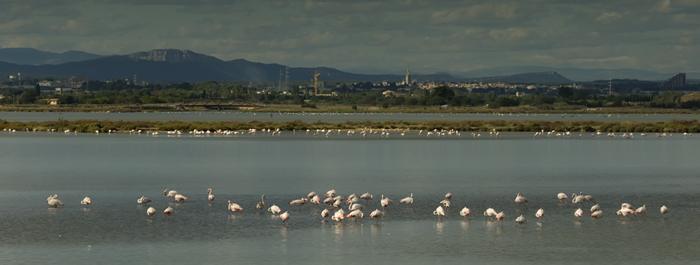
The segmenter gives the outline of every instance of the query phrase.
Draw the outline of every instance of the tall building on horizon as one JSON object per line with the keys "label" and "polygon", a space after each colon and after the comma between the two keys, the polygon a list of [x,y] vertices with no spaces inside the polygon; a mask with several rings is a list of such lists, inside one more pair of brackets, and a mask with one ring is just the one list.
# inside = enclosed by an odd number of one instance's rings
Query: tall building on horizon
{"label": "tall building on horizon", "polygon": [[404,82],[404,85],[410,85],[412,80],[411,81],[410,71],[408,67],[407,66],[407,71]]}
{"label": "tall building on horizon", "polygon": [[684,73],[680,73],[670,78],[666,81],[660,85],[661,88],[670,90],[684,87],[686,84],[686,74]]}

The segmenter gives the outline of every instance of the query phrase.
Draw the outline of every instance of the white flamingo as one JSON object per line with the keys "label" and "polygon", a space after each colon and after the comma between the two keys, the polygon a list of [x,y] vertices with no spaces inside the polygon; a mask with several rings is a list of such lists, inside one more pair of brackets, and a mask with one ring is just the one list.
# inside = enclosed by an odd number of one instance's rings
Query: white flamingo
{"label": "white flamingo", "polygon": [[411,193],[410,197],[403,198],[398,202],[407,204],[407,207],[410,207],[410,204],[412,204],[414,200],[413,199],[413,193]]}
{"label": "white flamingo", "polygon": [[460,211],[460,215],[464,217],[465,219],[466,220],[467,220],[467,216],[469,216],[469,220],[471,219],[470,215],[471,213],[469,208],[465,207]]}
{"label": "white flamingo", "polygon": [[484,216],[489,217],[490,217],[493,222],[493,217],[497,215],[497,213],[493,208],[489,208],[484,212]]}
{"label": "white flamingo", "polygon": [[596,221],[601,218],[603,217],[603,211],[601,210],[599,210],[595,212],[590,215],[591,218],[595,218],[596,220]]}
{"label": "white flamingo", "polygon": [[445,215],[444,208],[443,210],[442,206],[438,206],[434,212],[433,211],[433,215],[437,215],[438,216],[438,220],[440,223],[440,216],[444,216]]}
{"label": "white flamingo", "polygon": [[522,206],[525,206],[526,209],[528,207],[524,204],[530,202],[520,193],[518,193],[514,201]]}
{"label": "white flamingo", "polygon": [[56,208],[60,205],[65,205],[56,197],[58,197],[57,194],[56,194],[49,196],[46,201],[52,207]]}
{"label": "white flamingo", "polygon": [[268,211],[272,213],[273,215],[276,214],[280,213],[281,211],[281,210],[278,206],[273,204],[273,205],[268,208]]}
{"label": "white flamingo", "polygon": [[515,222],[520,226],[525,223],[527,223],[527,219],[522,215],[521,215],[515,219]]}
{"label": "white flamingo", "polygon": [[502,211],[498,213],[495,217],[495,219],[501,221],[501,226],[503,225],[503,221],[505,217],[505,213]]}
{"label": "white flamingo", "polygon": [[383,218],[384,216],[384,212],[377,209],[376,209],[371,213],[369,214],[370,218],[375,218],[378,224],[379,219]]}
{"label": "white flamingo", "polygon": [[174,197],[175,201],[184,201],[188,200],[188,197],[186,197],[179,193],[177,193]]}
{"label": "white flamingo", "polygon": [[333,216],[331,218],[332,220],[340,222],[344,219],[345,219],[345,213],[343,209],[339,209],[339,210],[335,212]]}
{"label": "white flamingo", "polygon": [[209,201],[213,201],[215,197],[212,193],[212,189],[210,188],[208,188],[208,199]]}
{"label": "white flamingo", "polygon": [[535,216],[538,217],[540,222],[542,222],[542,218],[544,215],[544,211],[541,207],[536,213]]}
{"label": "white flamingo", "polygon": [[145,204],[144,205],[152,201],[147,197],[145,196],[140,197],[142,198],[137,199],[137,203],[141,204]]}
{"label": "white flamingo", "polygon": [[451,193],[453,192],[449,192],[445,195],[445,199],[449,200],[451,199],[453,194]]}
{"label": "white flamingo", "polygon": [[309,194],[307,194],[306,198],[314,198],[312,197],[317,196],[317,193],[314,191],[310,192]]}
{"label": "white flamingo", "polygon": [[567,203],[566,199],[568,198],[566,194],[564,193],[558,193],[557,196],[560,202],[560,204],[564,204]]}
{"label": "white flamingo", "polygon": [[156,211],[154,207],[149,207],[146,212],[148,216],[152,216],[155,215]]}
{"label": "white flamingo", "polygon": [[228,210],[232,212],[235,212],[243,210],[243,208],[239,205],[235,203],[232,203],[229,199],[228,204]]}
{"label": "white flamingo", "polygon": [[287,224],[287,222],[290,216],[290,215],[287,210],[284,214],[283,212],[280,216],[280,217],[285,223],[286,226]]}
{"label": "white flamingo", "polygon": [[87,205],[91,204],[91,200],[90,198],[86,196],[80,203],[83,205]]}
{"label": "white flamingo", "polygon": [[327,209],[325,209],[321,212],[321,216],[325,219],[325,217],[328,217],[329,216],[329,212],[331,212]]}
{"label": "white flamingo", "polygon": [[660,208],[660,212],[665,215],[663,216],[665,217],[666,215],[669,211],[669,209],[664,205]]}
{"label": "white flamingo", "polygon": [[328,192],[326,192],[325,196],[328,197],[335,197],[336,195],[336,191],[333,189],[329,190]]}
{"label": "white flamingo", "polygon": [[172,207],[168,207],[164,210],[163,214],[164,214],[168,216],[175,215],[176,213],[176,212]]}
{"label": "white flamingo", "polygon": [[393,201],[387,197],[384,197],[384,195],[382,195],[382,200],[381,198],[380,203],[384,209],[386,207],[390,204],[392,204]]}
{"label": "white flamingo", "polygon": [[600,210],[600,205],[598,204],[593,205],[590,209],[590,212],[594,212]]}
{"label": "white flamingo", "polygon": [[164,196],[168,197],[172,197],[174,198],[177,193],[178,195],[178,192],[174,190],[165,189],[164,192]]}
{"label": "white flamingo", "polygon": [[577,218],[578,221],[580,221],[580,218],[583,214],[583,210],[580,208],[577,209],[579,210],[576,210],[574,214]]}
{"label": "white flamingo", "polygon": [[372,195],[368,192],[363,194],[359,197],[362,199],[367,200],[365,201],[371,200],[373,199],[373,195]]}
{"label": "white flamingo", "polygon": [[265,201],[265,195],[262,195],[261,200],[261,202],[258,202],[256,206],[256,208],[260,210],[264,209],[265,205],[264,199]]}
{"label": "white flamingo", "polygon": [[646,204],[644,204],[644,205],[640,207],[635,210],[635,214],[639,214],[640,215],[645,214],[647,213]]}
{"label": "white flamingo", "polygon": [[362,211],[358,209],[351,211],[347,216],[346,214],[346,218],[354,218],[354,219],[356,223],[358,218],[363,218],[364,215]]}

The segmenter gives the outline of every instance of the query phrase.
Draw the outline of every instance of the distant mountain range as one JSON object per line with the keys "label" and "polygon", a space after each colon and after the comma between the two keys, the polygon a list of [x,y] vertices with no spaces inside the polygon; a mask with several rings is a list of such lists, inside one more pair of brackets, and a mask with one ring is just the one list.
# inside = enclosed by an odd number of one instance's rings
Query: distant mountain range
{"label": "distant mountain range", "polygon": [[41,65],[48,64],[55,65],[70,62],[89,60],[104,57],[103,55],[94,54],[78,51],[69,51],[62,53],[57,53],[42,51],[30,48],[2,48],[0,51],[0,61],[23,65]]}
{"label": "distant mountain range", "polygon": [[[57,53],[46,52],[28,48],[0,48],[0,72],[68,76],[82,75],[94,79],[111,79],[132,78],[135,74],[140,81],[181,81],[198,82],[214,80],[221,81],[275,82],[284,78],[287,67],[279,64],[268,64],[253,62],[242,59],[224,61],[214,57],[186,50],[164,49],[133,53],[128,55],[117,55],[105,56],[76,51]],[[459,73],[437,72],[433,74],[412,74],[413,79],[421,81],[460,81],[542,83],[566,83],[614,78],[621,78],[647,80],[664,80],[674,75],[631,69],[595,69],[559,68],[532,66],[520,66],[518,67],[502,67],[476,70]],[[398,82],[404,79],[405,74],[358,74],[325,67],[306,68],[289,67],[289,81],[303,81],[312,80],[315,72],[321,73],[320,81],[365,81],[376,82],[383,81]],[[696,75],[700,79],[700,74],[689,73],[688,79]],[[371,73],[382,73],[375,68]]]}

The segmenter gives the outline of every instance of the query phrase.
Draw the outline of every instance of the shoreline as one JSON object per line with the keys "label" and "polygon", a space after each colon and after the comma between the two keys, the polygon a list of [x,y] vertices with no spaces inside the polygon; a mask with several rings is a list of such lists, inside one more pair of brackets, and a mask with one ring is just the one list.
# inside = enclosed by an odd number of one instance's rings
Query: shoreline
{"label": "shoreline", "polygon": [[700,122],[696,120],[674,120],[666,122],[615,122],[593,121],[536,121],[532,120],[514,121],[497,120],[429,121],[414,122],[410,121],[389,121],[377,122],[369,121],[324,122],[320,121],[312,122],[306,122],[298,120],[281,122],[261,121],[194,121],[190,122],[176,121],[142,121],[76,120],[40,121],[24,122],[0,120],[0,128],[4,131],[23,131],[86,132],[108,132],[127,133],[138,130],[163,133],[179,131],[184,134],[194,130],[205,131],[242,131],[268,129],[285,131],[326,130],[355,130],[384,129],[394,131],[413,131],[454,130],[464,132],[491,132],[495,131],[512,132],[606,132],[683,133],[700,133]]}

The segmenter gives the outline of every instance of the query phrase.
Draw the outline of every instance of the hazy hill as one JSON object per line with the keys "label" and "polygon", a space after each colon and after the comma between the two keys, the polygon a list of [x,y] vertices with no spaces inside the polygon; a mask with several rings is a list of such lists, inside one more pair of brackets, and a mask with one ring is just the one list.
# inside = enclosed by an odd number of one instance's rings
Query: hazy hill
{"label": "hazy hill", "polygon": [[23,65],[35,65],[52,64],[54,65],[69,62],[89,60],[103,57],[102,55],[92,54],[79,51],[69,51],[62,53],[57,53],[42,51],[30,48],[0,48],[0,61]]}
{"label": "hazy hill", "polygon": [[[489,76],[504,76],[522,73],[537,72],[546,72],[555,71],[573,81],[578,82],[613,79],[633,79],[653,81],[658,81],[665,80],[673,76],[678,73],[659,73],[651,71],[632,69],[593,69],[571,68],[560,68],[537,66],[506,66],[502,67],[474,70],[456,74],[459,76],[470,78]],[[687,73],[687,78],[697,78],[700,73]]]}
{"label": "hazy hill", "polygon": [[[97,57],[86,60],[67,62],[58,65],[48,64],[34,65],[26,63],[30,58],[39,58],[41,53],[47,56],[56,54],[27,49],[1,49],[13,52],[11,57],[26,52],[25,64],[8,62],[0,62],[0,72],[69,76],[82,75],[94,79],[110,79],[133,78],[135,74],[140,81],[178,81],[199,82],[212,80],[221,81],[275,82],[284,78],[286,67],[279,64],[268,64],[248,61],[243,59],[224,61],[214,57],[186,50],[162,49],[140,52],[124,55],[101,56],[78,52],[68,52],[63,54],[75,54],[74,59],[80,56]],[[468,72],[459,77],[445,72],[421,75],[417,74],[412,75],[413,80],[428,81],[465,81],[470,80],[488,82],[556,83],[572,83],[570,79],[579,80],[561,72],[552,71],[545,67],[527,68],[512,68],[505,67]],[[321,73],[319,81],[347,81],[378,82],[382,81],[399,82],[404,79],[404,74],[357,74],[326,67],[305,68],[289,67],[289,81],[299,81],[312,80],[315,72]]]}

